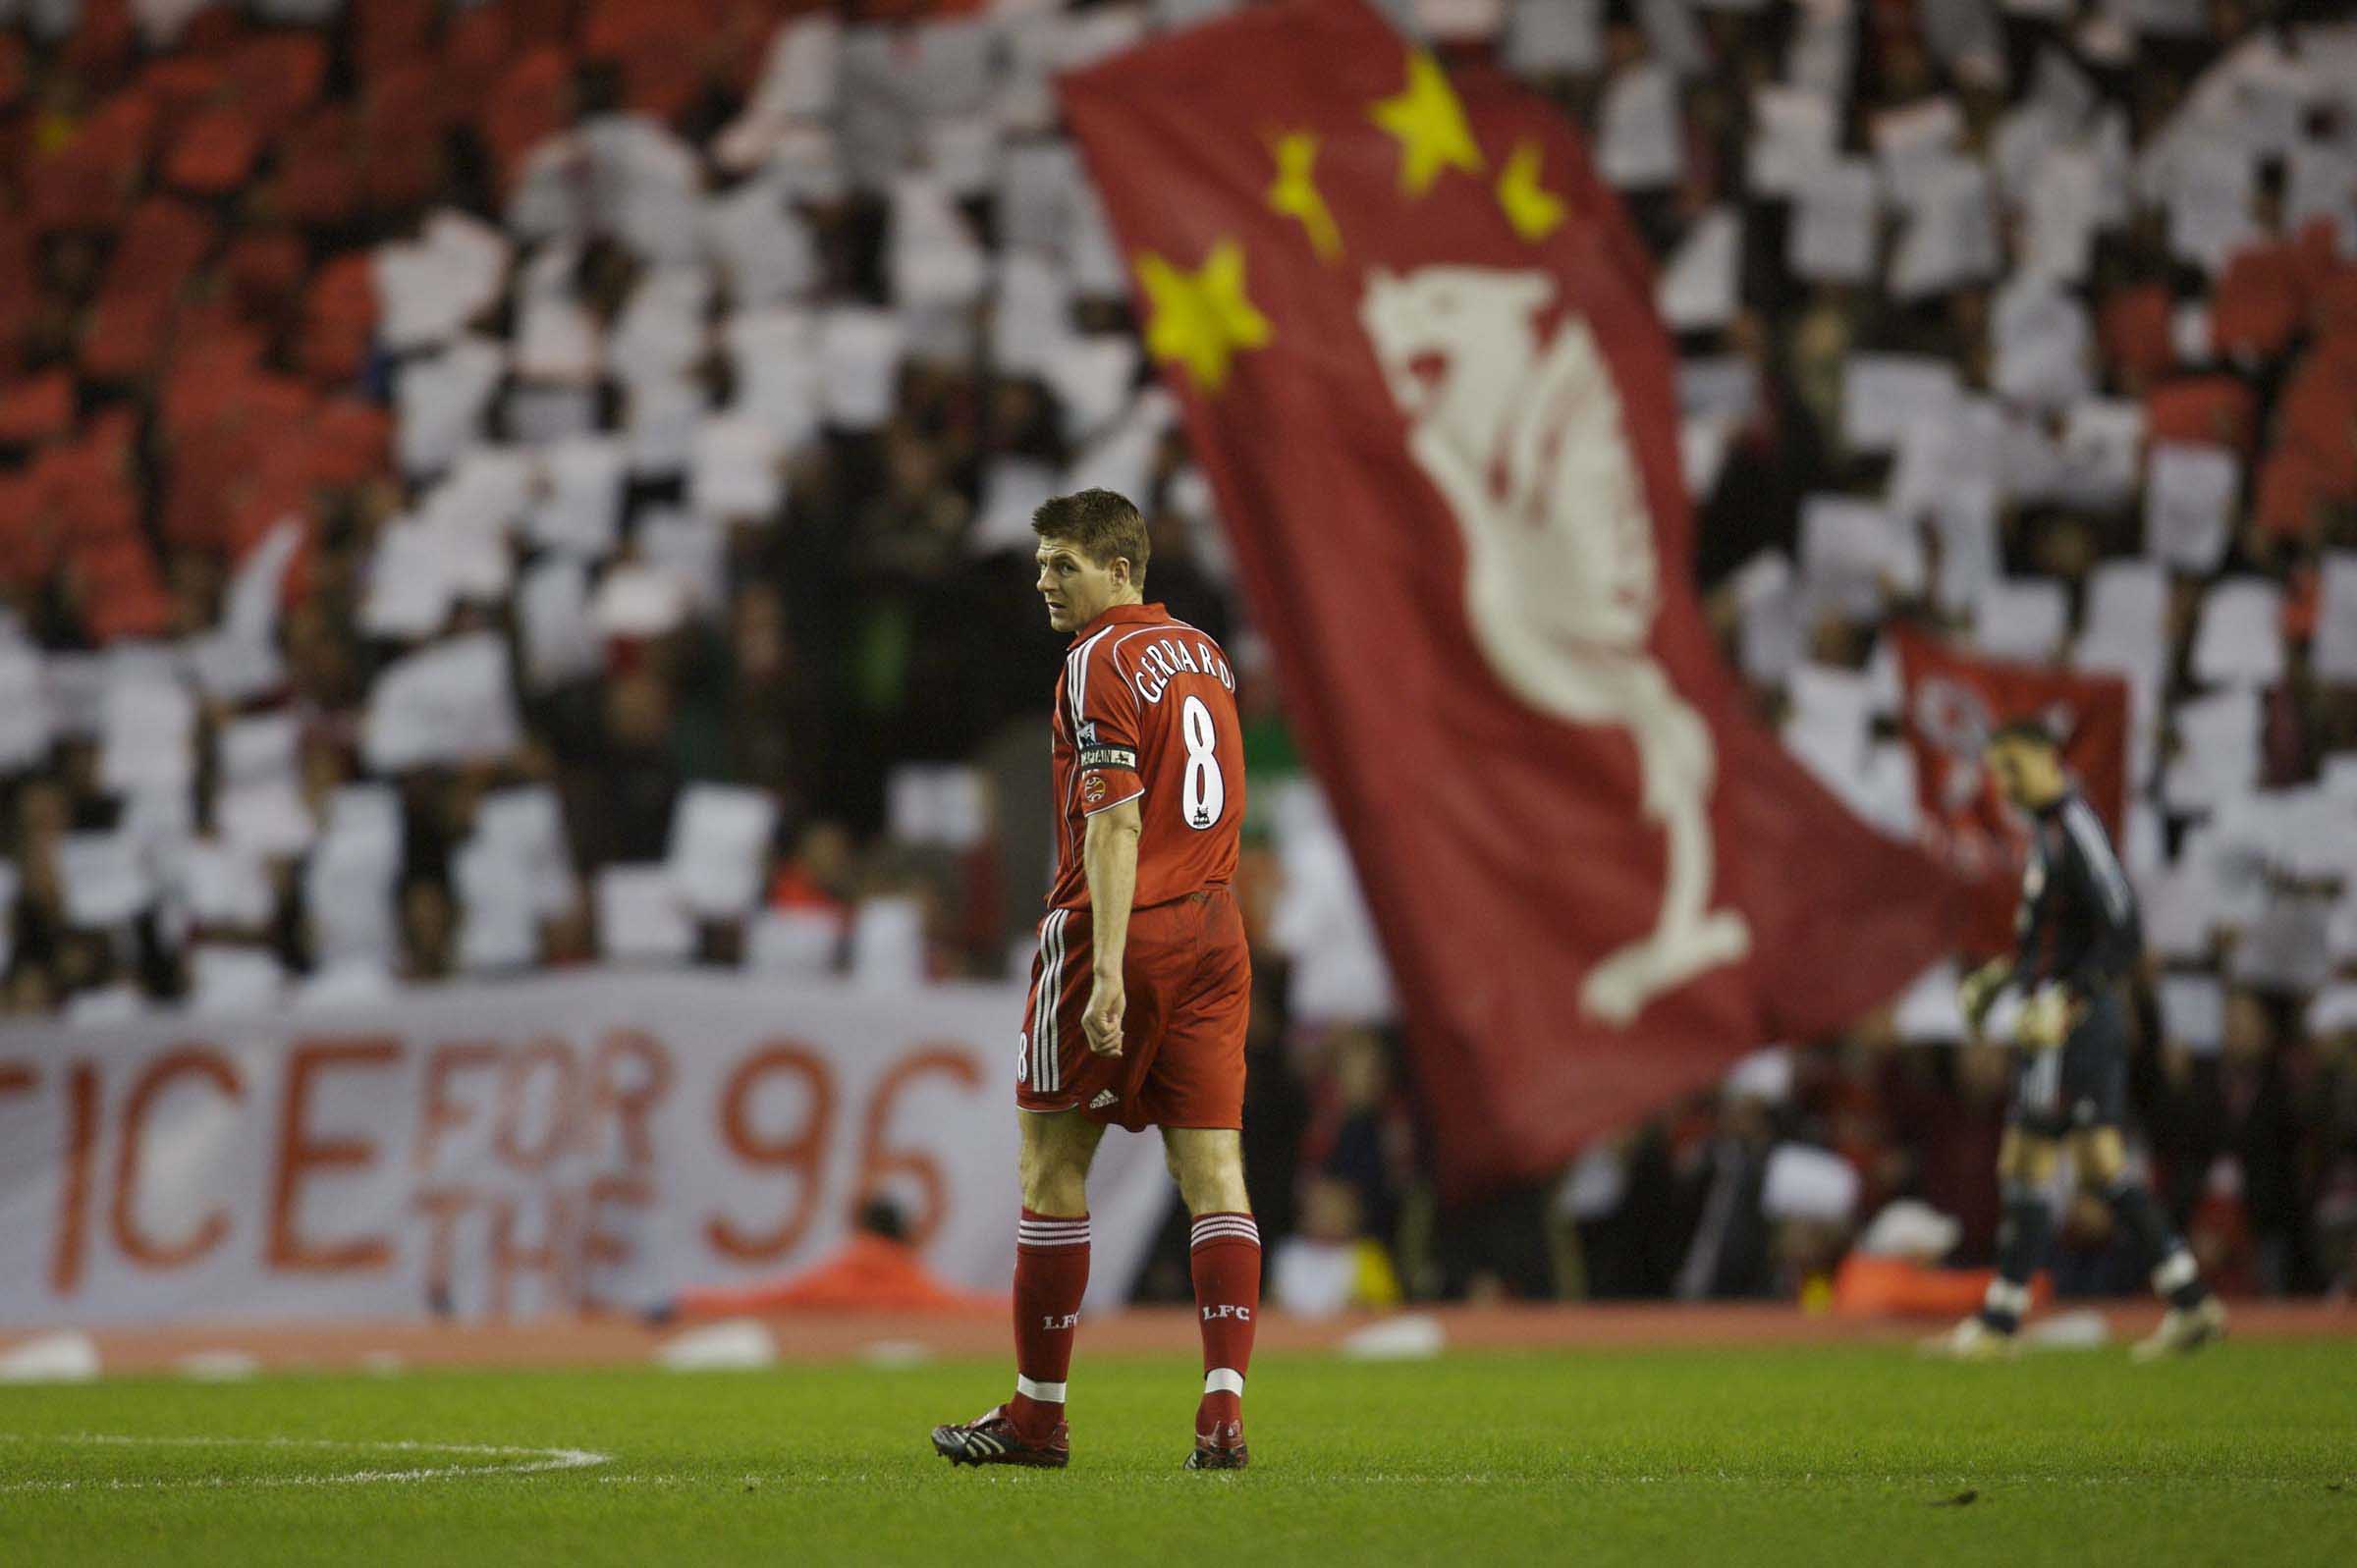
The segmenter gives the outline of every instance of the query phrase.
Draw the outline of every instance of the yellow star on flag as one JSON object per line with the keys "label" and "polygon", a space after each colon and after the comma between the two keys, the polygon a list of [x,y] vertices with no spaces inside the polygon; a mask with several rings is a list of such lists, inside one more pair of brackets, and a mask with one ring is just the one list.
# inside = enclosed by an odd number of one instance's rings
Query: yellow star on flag
{"label": "yellow star on flag", "polygon": [[1515,149],[1497,182],[1497,196],[1509,222],[1520,237],[1534,244],[1544,239],[1566,220],[1565,201],[1540,185],[1542,150],[1536,142],[1522,142]]}
{"label": "yellow star on flag", "polygon": [[1398,95],[1376,102],[1368,116],[1401,144],[1400,189],[1406,195],[1421,196],[1430,189],[1444,168],[1456,168],[1472,174],[1483,173],[1484,164],[1461,106],[1441,67],[1428,51],[1409,54],[1407,83]]}
{"label": "yellow star on flag", "polygon": [[1215,243],[1199,271],[1187,273],[1153,252],[1141,252],[1134,265],[1152,310],[1145,341],[1155,359],[1183,363],[1200,391],[1215,392],[1224,387],[1234,351],[1266,346],[1272,336],[1269,322],[1252,304],[1245,293],[1243,251],[1239,243],[1232,239]]}
{"label": "yellow star on flag", "polygon": [[1343,254],[1343,243],[1339,229],[1312,176],[1320,139],[1307,132],[1283,135],[1272,145],[1279,172],[1265,198],[1269,207],[1277,213],[1294,218],[1302,224],[1316,256],[1329,262]]}

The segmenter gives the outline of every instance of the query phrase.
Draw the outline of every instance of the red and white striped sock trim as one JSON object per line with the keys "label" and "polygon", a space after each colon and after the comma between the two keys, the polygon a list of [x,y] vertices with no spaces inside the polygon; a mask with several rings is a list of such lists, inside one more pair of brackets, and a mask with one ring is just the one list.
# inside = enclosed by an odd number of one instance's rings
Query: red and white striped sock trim
{"label": "red and white striped sock trim", "polygon": [[1193,1220],[1190,1238],[1190,1251],[1214,1242],[1237,1240],[1248,1242],[1256,1247],[1260,1245],[1260,1238],[1255,1221],[1250,1214],[1222,1212],[1200,1216]]}
{"label": "red and white striped sock trim", "polygon": [[1084,1216],[1073,1218],[1058,1218],[1026,1216],[1018,1220],[1017,1245],[1031,1247],[1064,1247],[1088,1245],[1090,1238],[1089,1217]]}

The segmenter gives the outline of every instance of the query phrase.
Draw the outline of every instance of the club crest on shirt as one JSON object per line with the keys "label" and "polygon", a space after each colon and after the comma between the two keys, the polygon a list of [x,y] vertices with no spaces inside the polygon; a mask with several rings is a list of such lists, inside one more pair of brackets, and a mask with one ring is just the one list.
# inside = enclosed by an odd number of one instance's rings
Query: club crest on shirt
{"label": "club crest on shirt", "polygon": [[1085,747],[1096,745],[1096,723],[1092,720],[1082,722],[1075,728],[1074,740],[1076,746]]}
{"label": "club crest on shirt", "polygon": [[1103,776],[1091,774],[1083,783],[1081,791],[1085,803],[1091,805],[1098,804],[1109,790]]}

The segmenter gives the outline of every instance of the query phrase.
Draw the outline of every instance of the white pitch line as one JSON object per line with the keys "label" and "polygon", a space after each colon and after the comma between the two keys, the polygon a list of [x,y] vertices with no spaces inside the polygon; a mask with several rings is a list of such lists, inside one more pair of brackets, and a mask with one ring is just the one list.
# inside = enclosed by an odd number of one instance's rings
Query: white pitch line
{"label": "white pitch line", "polygon": [[419,1482],[474,1477],[530,1475],[596,1467],[611,1462],[610,1455],[582,1449],[426,1441],[180,1435],[157,1436],[79,1433],[51,1434],[0,1433],[0,1442],[174,1447],[260,1447],[446,1454],[525,1462],[489,1465],[445,1465],[315,1475],[154,1479],[42,1479],[0,1483],[0,1492],[117,1491],[254,1487],[289,1487]]}

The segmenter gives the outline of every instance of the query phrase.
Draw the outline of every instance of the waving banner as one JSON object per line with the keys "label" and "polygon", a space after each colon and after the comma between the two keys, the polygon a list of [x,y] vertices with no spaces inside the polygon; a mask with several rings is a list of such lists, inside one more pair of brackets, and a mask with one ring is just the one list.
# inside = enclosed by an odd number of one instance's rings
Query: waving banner
{"label": "waving banner", "polygon": [[1294,0],[1166,38],[1062,81],[1063,100],[1130,268],[1147,345],[1181,401],[1297,726],[1333,799],[1399,981],[1447,1184],[1457,1192],[1547,1172],[1587,1139],[1702,1083],[1761,1040],[1835,1028],[1900,988],[1944,947],[1952,888],[1932,861],[1856,822],[1747,718],[1710,641],[1690,580],[1691,523],[1681,487],[1672,354],[1654,309],[1651,265],[1569,125],[1500,77],[1453,78],[1357,0]]}
{"label": "waving banner", "polygon": [[2039,720],[2060,742],[2065,766],[2116,842],[2124,827],[2130,701],[2126,682],[2115,676],[2008,663],[1956,649],[1910,627],[1894,627],[1891,634],[1897,651],[1902,688],[1902,730],[1913,753],[1922,817],[1938,853],[1971,889],[1971,912],[1959,945],[1972,956],[1991,956],[2011,950],[2027,843],[2026,825],[2002,798],[1981,760],[1988,735],[2007,722]]}
{"label": "waving banner", "polygon": [[[974,1291],[1004,1291],[1012,1275],[1018,1201],[1011,1080],[1021,989],[949,984],[901,993],[728,976],[606,973],[420,989],[360,1011],[233,1018],[168,1016],[108,1030],[20,1026],[0,1033],[0,1327],[444,1316],[467,1321],[646,1307],[689,1285],[742,1283],[802,1271],[843,1248],[863,1200],[888,1195],[902,1205],[932,1271]],[[1172,1195],[1157,1139],[1110,1135],[1090,1186],[1100,1225],[1091,1303],[1123,1301]]]}

